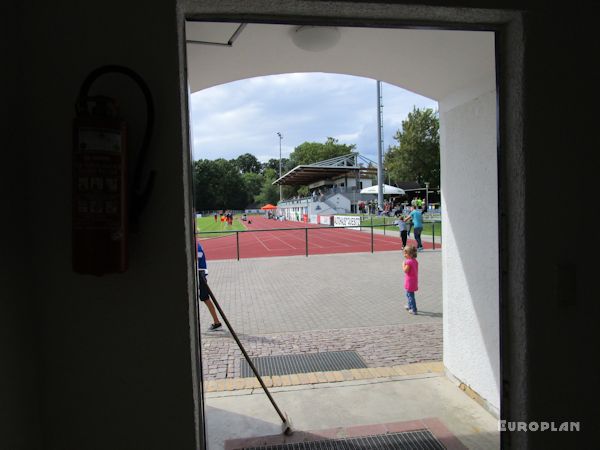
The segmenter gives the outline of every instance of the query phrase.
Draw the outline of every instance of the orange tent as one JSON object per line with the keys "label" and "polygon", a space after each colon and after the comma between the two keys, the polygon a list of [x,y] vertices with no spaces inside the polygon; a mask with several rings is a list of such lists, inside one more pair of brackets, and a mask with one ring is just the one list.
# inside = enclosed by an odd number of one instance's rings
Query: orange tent
{"label": "orange tent", "polygon": [[271,204],[267,204],[262,207],[261,206],[261,210],[270,210],[277,209],[277,207]]}

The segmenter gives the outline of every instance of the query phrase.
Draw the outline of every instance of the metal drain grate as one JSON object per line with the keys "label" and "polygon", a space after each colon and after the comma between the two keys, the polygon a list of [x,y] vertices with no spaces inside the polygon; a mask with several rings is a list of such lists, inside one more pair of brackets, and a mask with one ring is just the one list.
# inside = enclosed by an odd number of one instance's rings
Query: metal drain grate
{"label": "metal drain grate", "polygon": [[307,442],[293,443],[270,445],[258,447],[247,447],[239,450],[262,450],[266,449],[273,450],[369,450],[377,449],[394,450],[411,450],[415,449],[424,450],[443,450],[446,448],[441,443],[429,430],[424,429],[414,431],[367,436],[363,437],[327,440]]}
{"label": "metal drain grate", "polygon": [[[352,351],[337,351],[335,352],[324,352],[318,353],[272,356],[250,358],[260,374],[267,376],[328,371],[334,371],[363,368],[368,367],[356,352]],[[241,373],[241,377],[252,377],[254,374],[245,359],[241,359],[240,365]]]}

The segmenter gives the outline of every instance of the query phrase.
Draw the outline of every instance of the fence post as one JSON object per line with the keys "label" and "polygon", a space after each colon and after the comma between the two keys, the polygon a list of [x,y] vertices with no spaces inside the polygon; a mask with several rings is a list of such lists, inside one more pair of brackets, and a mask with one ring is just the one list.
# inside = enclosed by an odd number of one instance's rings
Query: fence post
{"label": "fence post", "polygon": [[432,249],[435,250],[435,221],[433,221],[432,224]]}
{"label": "fence post", "polygon": [[375,252],[374,251],[374,235],[372,219],[371,217],[371,253]]}
{"label": "fence post", "polygon": [[237,259],[239,262],[240,258],[239,243],[239,231],[236,231],[236,247]]}
{"label": "fence post", "polygon": [[305,252],[307,258],[309,256],[308,243],[308,227],[306,227],[305,230],[305,239],[306,247]]}
{"label": "fence post", "polygon": [[386,234],[386,216],[383,216],[383,221],[384,237]]}

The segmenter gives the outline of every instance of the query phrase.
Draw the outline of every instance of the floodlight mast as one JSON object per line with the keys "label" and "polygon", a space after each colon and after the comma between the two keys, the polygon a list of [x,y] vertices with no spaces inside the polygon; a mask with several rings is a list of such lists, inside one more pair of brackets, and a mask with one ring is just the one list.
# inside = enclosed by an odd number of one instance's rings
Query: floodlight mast
{"label": "floodlight mast", "polygon": [[384,176],[383,165],[383,154],[382,131],[382,117],[381,94],[381,81],[377,80],[377,108],[378,130],[378,164],[377,171],[378,193],[378,207],[383,211],[383,180]]}
{"label": "floodlight mast", "polygon": [[[282,134],[279,132],[275,133],[278,135],[279,139],[279,178],[281,178],[282,174],[282,157],[281,148]],[[282,185],[280,181],[279,185],[280,201],[282,201],[283,200],[282,195]]]}

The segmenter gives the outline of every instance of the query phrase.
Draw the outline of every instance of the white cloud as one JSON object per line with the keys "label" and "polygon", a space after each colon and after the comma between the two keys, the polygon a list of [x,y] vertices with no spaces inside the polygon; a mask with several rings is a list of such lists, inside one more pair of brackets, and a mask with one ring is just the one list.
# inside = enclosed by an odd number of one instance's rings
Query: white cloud
{"label": "white cloud", "polygon": [[357,142],[358,139],[361,133],[362,132],[358,131],[357,132],[346,134],[344,134],[333,136],[336,139],[341,143],[347,143],[349,144]]}
{"label": "white cloud", "polygon": [[[279,157],[279,138],[276,133],[281,132],[283,136],[281,147],[282,157],[288,157],[295,147],[304,142],[323,142],[331,136],[346,144],[356,144],[359,152],[372,159],[376,159],[377,145],[377,110],[376,81],[353,76],[319,73],[294,73],[254,78],[221,85],[195,93],[191,100],[194,143],[194,159],[234,158],[243,153],[252,153],[261,161]],[[384,149],[395,143],[393,136],[414,106],[437,108],[437,102],[384,83],[382,89]]]}

